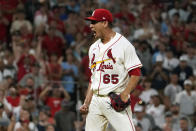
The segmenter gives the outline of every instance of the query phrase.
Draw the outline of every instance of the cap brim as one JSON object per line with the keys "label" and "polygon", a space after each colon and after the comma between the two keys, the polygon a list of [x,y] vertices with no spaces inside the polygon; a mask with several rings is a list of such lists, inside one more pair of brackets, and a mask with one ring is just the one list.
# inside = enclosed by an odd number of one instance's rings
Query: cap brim
{"label": "cap brim", "polygon": [[92,21],[100,21],[96,19],[97,18],[91,17],[86,17],[85,20]]}

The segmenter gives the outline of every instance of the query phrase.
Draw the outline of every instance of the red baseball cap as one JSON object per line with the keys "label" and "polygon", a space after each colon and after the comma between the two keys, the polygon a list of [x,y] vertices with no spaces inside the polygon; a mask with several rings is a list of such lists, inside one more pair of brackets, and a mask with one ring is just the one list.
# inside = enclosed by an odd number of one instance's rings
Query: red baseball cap
{"label": "red baseball cap", "polygon": [[104,21],[113,22],[113,18],[111,12],[109,10],[105,9],[95,9],[93,12],[91,17],[87,17],[85,18],[86,20],[97,21]]}

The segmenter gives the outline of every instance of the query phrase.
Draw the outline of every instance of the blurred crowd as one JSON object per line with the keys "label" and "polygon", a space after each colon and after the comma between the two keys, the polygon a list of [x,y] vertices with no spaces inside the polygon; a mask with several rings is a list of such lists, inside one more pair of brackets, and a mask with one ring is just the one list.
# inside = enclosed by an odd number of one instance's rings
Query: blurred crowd
{"label": "blurred crowd", "polygon": [[[113,26],[113,30],[122,34],[134,45],[137,53],[143,65],[142,70],[142,76],[139,84],[131,95],[134,124],[137,131],[196,131],[196,8],[196,0],[0,0],[0,131],[84,131],[85,119],[85,115],[79,114],[78,110],[85,97],[87,86],[91,75],[88,65],[88,50],[93,41],[89,24],[84,18],[91,15],[93,10],[97,8],[105,8],[110,10],[113,14],[114,19]],[[107,131],[113,130],[110,124]]]}

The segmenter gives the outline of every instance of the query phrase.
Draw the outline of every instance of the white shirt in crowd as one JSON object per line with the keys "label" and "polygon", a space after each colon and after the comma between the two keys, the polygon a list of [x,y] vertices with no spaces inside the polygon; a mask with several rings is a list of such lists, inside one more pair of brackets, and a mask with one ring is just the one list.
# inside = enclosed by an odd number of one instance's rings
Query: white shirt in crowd
{"label": "white shirt in crowd", "polygon": [[192,91],[190,97],[187,92],[187,90],[186,92],[185,90],[177,94],[175,101],[177,103],[180,105],[180,114],[185,115],[192,115],[194,113],[196,105],[196,92]]}
{"label": "white shirt in crowd", "polygon": [[151,96],[156,95],[158,95],[158,92],[154,89],[150,89],[148,90],[144,90],[140,96],[140,97],[142,100],[143,101],[146,103],[149,103],[151,99]]}
{"label": "white shirt in crowd", "polygon": [[160,105],[156,107],[153,105],[149,105],[147,108],[146,113],[152,115],[153,119],[154,117],[155,123],[156,125],[160,127],[162,127],[160,126],[164,124],[164,114],[165,106],[162,104],[160,104]]}
{"label": "white shirt in crowd", "polygon": [[182,87],[179,85],[175,85],[170,83],[170,84],[167,85],[164,90],[164,95],[169,97],[171,103],[174,103],[175,101],[176,95],[182,91]]}
{"label": "white shirt in crowd", "polygon": [[179,60],[177,58],[173,58],[169,59],[166,57],[165,56],[163,63],[163,67],[168,70],[171,71],[176,67],[179,65]]}

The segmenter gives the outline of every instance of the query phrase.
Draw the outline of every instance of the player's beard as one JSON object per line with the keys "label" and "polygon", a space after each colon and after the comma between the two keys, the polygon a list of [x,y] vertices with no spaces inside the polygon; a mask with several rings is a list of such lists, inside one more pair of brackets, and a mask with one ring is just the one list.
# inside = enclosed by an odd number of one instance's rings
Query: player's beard
{"label": "player's beard", "polygon": [[95,41],[96,40],[98,39],[96,32],[92,31],[93,32],[89,33],[87,37]]}
{"label": "player's beard", "polygon": [[98,38],[95,37],[94,32],[90,32],[92,33],[88,33],[87,36],[88,40],[95,42]]}

